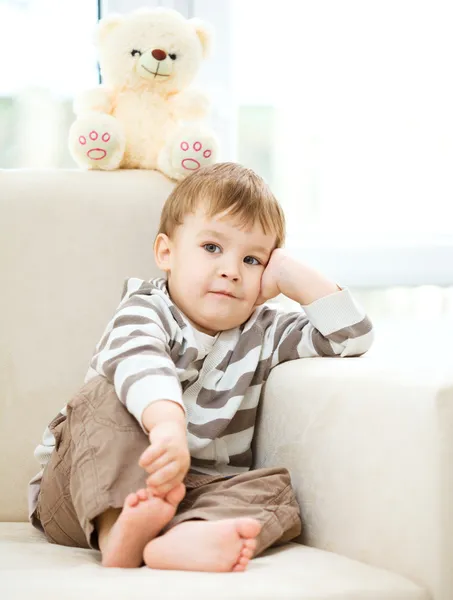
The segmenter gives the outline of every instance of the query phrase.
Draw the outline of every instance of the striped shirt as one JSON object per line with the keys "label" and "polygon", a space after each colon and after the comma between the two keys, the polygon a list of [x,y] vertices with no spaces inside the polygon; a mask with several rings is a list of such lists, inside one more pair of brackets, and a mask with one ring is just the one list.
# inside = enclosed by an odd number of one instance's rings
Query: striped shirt
{"label": "striped shirt", "polygon": [[[374,334],[371,322],[347,288],[321,298],[297,311],[289,312],[274,304],[264,304],[256,308],[248,320],[240,326],[211,336],[198,332],[170,298],[165,279],[142,280],[132,277],[126,281],[121,301],[96,348],[85,381],[100,375],[112,383],[120,401],[142,426],[142,413],[151,402],[164,399],[171,400],[181,405],[185,411],[188,443],[192,469],[202,473],[230,475],[249,470],[252,464],[251,446],[261,391],[273,367],[286,361],[305,357],[326,356],[332,357],[361,356],[371,347]],[[34,454],[44,468],[53,450],[55,441],[48,427],[40,444]],[[35,491],[39,490],[42,471],[32,481]],[[66,416],[66,405],[60,413]]]}

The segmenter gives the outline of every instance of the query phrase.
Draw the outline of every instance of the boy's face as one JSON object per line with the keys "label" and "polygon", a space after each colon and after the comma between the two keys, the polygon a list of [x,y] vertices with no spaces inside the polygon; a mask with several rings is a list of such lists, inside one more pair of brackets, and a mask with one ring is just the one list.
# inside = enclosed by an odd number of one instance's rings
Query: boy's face
{"label": "boy's face", "polygon": [[260,292],[261,278],[276,243],[276,236],[272,234],[265,234],[259,223],[255,223],[251,229],[240,229],[236,221],[224,214],[209,218],[201,206],[195,214],[186,214],[183,225],[177,227],[171,239],[164,234],[159,234],[155,246],[155,255],[157,266],[168,274],[168,284],[171,298],[198,330],[210,335],[239,326],[249,318],[253,311]]}

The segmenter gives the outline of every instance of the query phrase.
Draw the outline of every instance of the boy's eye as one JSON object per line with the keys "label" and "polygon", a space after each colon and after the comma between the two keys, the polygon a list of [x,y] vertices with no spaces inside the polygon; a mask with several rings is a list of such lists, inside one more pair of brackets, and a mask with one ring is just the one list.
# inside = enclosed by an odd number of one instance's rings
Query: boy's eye
{"label": "boy's eye", "polygon": [[212,243],[207,243],[209,244],[204,244],[203,248],[204,247],[209,253],[215,253],[217,248],[219,251],[220,249],[221,248],[217,245]]}
{"label": "boy's eye", "polygon": [[[254,257],[250,256],[248,256],[244,258],[244,262],[246,262],[246,264],[257,265],[261,264],[259,260]],[[256,262],[251,262],[254,261]]]}

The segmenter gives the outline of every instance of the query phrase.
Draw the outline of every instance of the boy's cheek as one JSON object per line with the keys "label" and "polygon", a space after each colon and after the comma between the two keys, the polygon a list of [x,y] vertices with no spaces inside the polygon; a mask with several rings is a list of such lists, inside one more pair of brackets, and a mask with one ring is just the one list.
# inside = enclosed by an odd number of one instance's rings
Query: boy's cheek
{"label": "boy's cheek", "polygon": [[259,284],[257,288],[255,289],[254,296],[255,299],[253,303],[253,308],[255,308],[259,306],[265,302],[265,299],[263,295],[262,278],[260,278]]}

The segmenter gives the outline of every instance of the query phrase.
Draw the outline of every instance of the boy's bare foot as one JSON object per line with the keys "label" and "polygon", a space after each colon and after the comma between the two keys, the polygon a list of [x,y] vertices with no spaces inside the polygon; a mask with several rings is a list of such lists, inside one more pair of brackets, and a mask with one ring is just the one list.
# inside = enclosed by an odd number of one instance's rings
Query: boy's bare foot
{"label": "boy's bare foot", "polygon": [[102,555],[102,565],[106,567],[112,567],[133,568],[141,566],[143,562],[143,551],[147,543],[155,537],[174,516],[178,505],[184,497],[185,491],[185,486],[181,483],[168,494],[165,499],[149,496],[145,489],[141,489],[134,493],[129,494],[125,500],[122,511],[110,531],[104,547],[101,547]]}
{"label": "boy's bare foot", "polygon": [[215,521],[189,521],[181,523],[160,537],[153,540],[146,545],[143,555],[144,561],[148,567],[156,569],[170,569],[196,571],[227,572],[232,571],[244,571],[256,548],[256,537],[261,529],[261,524],[253,518],[237,518]]}

